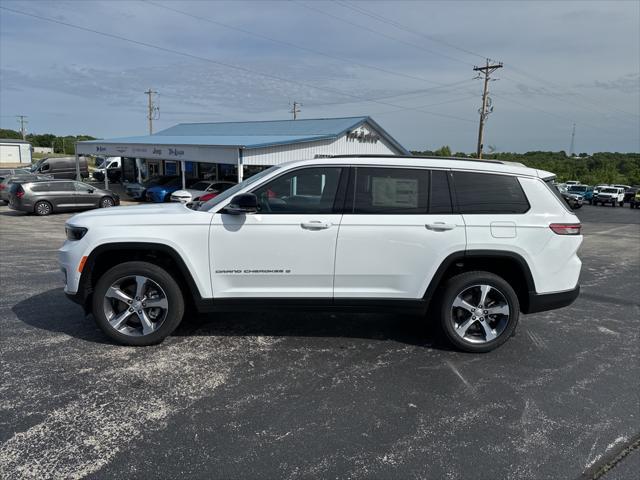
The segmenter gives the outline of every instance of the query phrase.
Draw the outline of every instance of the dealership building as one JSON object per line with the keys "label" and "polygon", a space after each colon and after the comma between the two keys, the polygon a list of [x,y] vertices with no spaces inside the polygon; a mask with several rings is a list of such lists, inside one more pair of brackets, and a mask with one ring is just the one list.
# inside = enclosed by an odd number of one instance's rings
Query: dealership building
{"label": "dealership building", "polygon": [[330,155],[365,154],[410,155],[407,150],[370,117],[358,117],[242,122],[204,123],[182,123],[151,135],[77,142],[75,155],[112,156],[122,157],[122,180],[131,182],[159,175],[182,175],[184,182],[195,178],[239,181],[266,167],[294,160],[311,159]]}

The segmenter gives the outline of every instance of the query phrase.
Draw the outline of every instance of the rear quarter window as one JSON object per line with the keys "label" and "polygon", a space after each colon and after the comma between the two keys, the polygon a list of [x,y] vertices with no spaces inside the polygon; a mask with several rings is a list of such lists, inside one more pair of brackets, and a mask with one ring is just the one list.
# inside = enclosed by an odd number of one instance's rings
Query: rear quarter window
{"label": "rear quarter window", "polygon": [[468,172],[454,172],[453,175],[459,214],[521,214],[526,212],[531,208],[517,177],[505,175]]}

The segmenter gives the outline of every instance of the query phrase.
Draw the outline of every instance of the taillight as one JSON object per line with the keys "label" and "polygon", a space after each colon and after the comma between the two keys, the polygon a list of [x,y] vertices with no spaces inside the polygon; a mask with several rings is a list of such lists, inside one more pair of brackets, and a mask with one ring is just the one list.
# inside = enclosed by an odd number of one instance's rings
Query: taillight
{"label": "taillight", "polygon": [[581,227],[581,223],[573,224],[563,224],[555,223],[549,225],[550,229],[555,233],[559,235],[580,235]]}
{"label": "taillight", "polygon": [[0,190],[4,190],[6,187],[7,186],[3,183],[0,183]]}

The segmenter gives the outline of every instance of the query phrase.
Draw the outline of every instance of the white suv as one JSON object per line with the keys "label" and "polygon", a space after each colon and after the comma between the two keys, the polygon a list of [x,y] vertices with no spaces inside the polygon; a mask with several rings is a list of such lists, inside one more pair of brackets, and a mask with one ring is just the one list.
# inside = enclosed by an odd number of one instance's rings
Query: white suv
{"label": "white suv", "polygon": [[181,204],[150,205],[99,210],[76,215],[67,222],[67,239],[60,251],[60,261],[65,277],[65,292],[92,314],[105,333],[123,345],[147,345],[160,342],[179,325],[187,304],[202,312],[276,308],[410,311],[438,320],[450,341],[463,351],[482,352],[494,349],[513,335],[520,312],[529,313],[567,306],[578,296],[581,262],[576,254],[582,240],[580,223],[553,186],[554,174],[502,162],[410,157],[345,156],[292,162],[269,168],[232,187],[195,210]]}

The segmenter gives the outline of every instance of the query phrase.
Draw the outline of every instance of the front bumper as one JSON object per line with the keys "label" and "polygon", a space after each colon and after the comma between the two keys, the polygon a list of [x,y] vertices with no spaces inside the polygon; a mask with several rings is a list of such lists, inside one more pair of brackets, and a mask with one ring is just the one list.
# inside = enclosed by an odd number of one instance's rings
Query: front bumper
{"label": "front bumper", "polygon": [[524,310],[523,308],[523,313],[528,314],[552,310],[562,308],[570,305],[578,298],[580,291],[580,287],[578,284],[574,289],[560,292],[545,294],[538,294],[534,292],[529,292],[528,299],[528,304]]}

